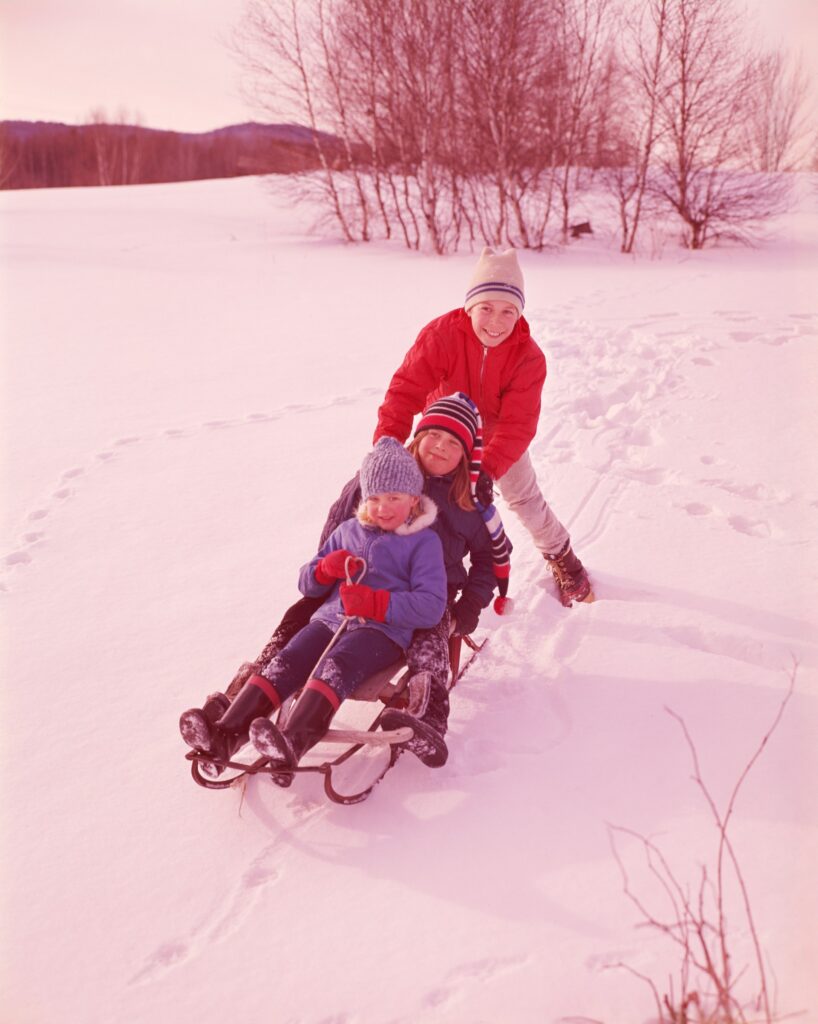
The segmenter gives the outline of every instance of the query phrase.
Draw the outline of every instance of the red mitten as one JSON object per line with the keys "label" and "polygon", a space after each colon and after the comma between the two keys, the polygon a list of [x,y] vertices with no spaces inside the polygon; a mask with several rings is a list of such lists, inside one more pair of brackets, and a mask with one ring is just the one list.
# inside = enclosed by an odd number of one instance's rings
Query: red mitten
{"label": "red mitten", "polygon": [[353,617],[362,617],[384,622],[389,604],[390,592],[386,590],[376,590],[363,584],[342,584],[340,588],[340,596],[346,615]]}
{"label": "red mitten", "polygon": [[346,549],[340,549],[330,553],[322,558],[317,564],[314,571],[316,581],[322,585],[329,585],[337,579],[346,579],[346,562],[348,558],[353,558],[350,568],[352,572],[356,572],[356,566],[361,564],[359,559]]}

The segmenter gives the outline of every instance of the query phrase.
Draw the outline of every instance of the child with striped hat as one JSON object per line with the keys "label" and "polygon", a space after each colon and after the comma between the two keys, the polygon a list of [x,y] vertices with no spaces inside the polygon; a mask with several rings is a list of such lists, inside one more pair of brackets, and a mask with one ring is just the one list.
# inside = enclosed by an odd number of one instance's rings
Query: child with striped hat
{"label": "child with striped hat", "polygon": [[422,467],[427,475],[433,476],[434,467],[442,468],[440,450],[447,448],[446,438],[455,438],[463,455],[463,463],[468,475],[468,496],[464,502],[465,486],[461,481],[458,504],[468,511],[476,507],[488,530],[492,546],[493,568],[500,596],[494,602],[495,611],[501,615],[508,605],[508,591],[511,545],[507,537],[499,514],[492,502],[482,506],[477,497],[476,489],[482,467],[482,424],[478,408],[468,395],[458,392],[433,402],[424,412],[415,430],[415,440],[409,447],[410,451],[417,452]]}
{"label": "child with striped hat", "polygon": [[403,442],[409,436],[415,416],[430,404],[455,389],[471,396],[479,406],[483,430],[482,465],[476,485],[477,496],[484,507],[491,503],[494,481],[507,504],[514,509],[552,570],[562,604],[594,600],[587,573],[571,546],[569,534],[547,503],[538,484],[528,449],[537,431],[546,372],[545,356],[533,339],[523,313],[525,300],[523,275],[514,249],[498,253],[487,247],[482,252],[469,283],[463,305],[431,321],[420,332],[391,381],[378,412],[378,422],[374,437],[391,436]]}

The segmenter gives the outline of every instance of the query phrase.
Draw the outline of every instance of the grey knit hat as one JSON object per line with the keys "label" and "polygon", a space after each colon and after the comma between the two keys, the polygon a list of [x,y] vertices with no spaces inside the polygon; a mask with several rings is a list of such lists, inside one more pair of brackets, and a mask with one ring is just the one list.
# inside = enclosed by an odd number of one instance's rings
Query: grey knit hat
{"label": "grey knit hat", "polygon": [[508,249],[501,253],[496,253],[489,247],[484,247],[468,286],[464,307],[466,311],[482,300],[499,300],[507,302],[515,306],[520,315],[524,307],[524,284],[523,275],[514,249]]}
{"label": "grey knit hat", "polygon": [[372,495],[388,493],[400,493],[418,496],[422,493],[424,480],[422,472],[415,459],[398,440],[385,436],[379,439],[370,453],[364,459],[360,470],[361,499],[366,500]]}

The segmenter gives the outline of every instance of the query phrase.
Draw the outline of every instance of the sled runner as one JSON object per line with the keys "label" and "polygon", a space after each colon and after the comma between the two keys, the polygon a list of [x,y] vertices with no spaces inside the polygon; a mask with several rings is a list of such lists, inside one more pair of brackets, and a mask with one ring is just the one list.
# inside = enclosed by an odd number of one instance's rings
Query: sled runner
{"label": "sled runner", "polygon": [[[363,801],[396,763],[414,733],[409,726],[385,731],[379,726],[385,708],[406,709],[411,714],[425,707],[430,684],[429,672],[421,672],[411,677],[402,660],[369,677],[344,704],[337,717],[350,721],[350,728],[338,723],[338,728],[331,728],[298,765],[284,773],[270,765],[264,756],[249,762],[238,760],[222,761],[192,749],[185,757],[191,762],[191,774],[198,785],[210,789],[227,789],[251,775],[279,776],[279,784],[288,785],[292,775],[317,772],[323,776],[325,793],[335,804],[350,805]],[[451,671],[449,690],[457,683],[487,641],[477,644],[468,636],[451,638],[449,647]],[[213,778],[202,772],[202,763],[214,763],[224,770],[222,775]],[[297,696],[284,704],[276,720],[279,726],[284,725]],[[462,665],[461,648],[464,641],[472,655]],[[371,705],[376,702],[380,704],[373,719]]]}

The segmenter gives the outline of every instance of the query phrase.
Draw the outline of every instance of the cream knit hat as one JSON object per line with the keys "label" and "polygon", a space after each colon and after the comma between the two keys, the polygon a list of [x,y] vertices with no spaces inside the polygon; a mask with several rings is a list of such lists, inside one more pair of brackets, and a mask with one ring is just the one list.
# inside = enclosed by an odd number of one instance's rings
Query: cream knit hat
{"label": "cream knit hat", "polygon": [[496,300],[508,302],[516,307],[519,314],[522,314],[524,303],[524,281],[515,250],[509,249],[501,253],[496,253],[489,247],[484,247],[469,284],[464,305],[466,312],[480,300]]}

